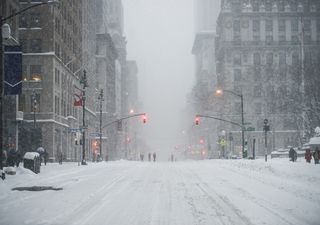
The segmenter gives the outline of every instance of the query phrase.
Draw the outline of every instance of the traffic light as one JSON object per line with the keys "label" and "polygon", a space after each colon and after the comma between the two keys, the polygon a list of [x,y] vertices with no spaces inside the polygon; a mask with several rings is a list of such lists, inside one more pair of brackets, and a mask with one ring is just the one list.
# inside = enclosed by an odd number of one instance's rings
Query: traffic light
{"label": "traffic light", "polygon": [[144,123],[148,122],[147,121],[147,117],[145,113],[142,117],[143,124]]}
{"label": "traffic light", "polygon": [[195,118],[195,124],[198,125],[199,125],[200,119],[198,116]]}

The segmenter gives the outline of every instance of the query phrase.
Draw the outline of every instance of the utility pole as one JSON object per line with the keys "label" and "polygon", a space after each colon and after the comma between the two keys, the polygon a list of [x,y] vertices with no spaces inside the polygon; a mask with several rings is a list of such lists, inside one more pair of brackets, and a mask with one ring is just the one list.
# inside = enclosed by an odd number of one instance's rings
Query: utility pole
{"label": "utility pole", "polygon": [[267,162],[267,153],[268,155],[267,148],[267,133],[270,129],[270,126],[268,124],[268,119],[265,119],[264,121],[264,125],[263,129],[265,133],[265,162]]}
{"label": "utility pole", "polygon": [[36,94],[34,90],[33,89],[32,96],[32,104],[33,114],[34,126],[34,130],[36,127],[36,113],[37,105]]}
{"label": "utility pole", "polygon": [[99,132],[99,141],[100,139],[99,143],[100,155],[101,159],[103,159],[102,156],[102,102],[104,101],[103,96],[103,89],[100,89],[100,93],[98,99],[100,102],[100,124],[98,125],[100,125],[99,129],[100,127]]}
{"label": "utility pole", "polygon": [[4,62],[3,59],[3,45],[2,26],[2,17],[0,14],[0,22],[1,20],[0,27],[0,116],[1,114],[0,123],[0,163],[1,177],[3,181],[5,178],[5,174],[3,170],[3,129],[3,88],[3,82],[4,78],[3,71],[4,68],[3,67]]}
{"label": "utility pole", "polygon": [[85,132],[86,128],[85,119],[85,106],[86,96],[86,92],[85,90],[88,85],[87,84],[86,70],[83,71],[83,76],[81,77],[80,84],[82,84],[82,101],[83,117],[82,134],[82,149],[83,151],[82,156],[82,160],[81,165],[87,165],[85,155]]}

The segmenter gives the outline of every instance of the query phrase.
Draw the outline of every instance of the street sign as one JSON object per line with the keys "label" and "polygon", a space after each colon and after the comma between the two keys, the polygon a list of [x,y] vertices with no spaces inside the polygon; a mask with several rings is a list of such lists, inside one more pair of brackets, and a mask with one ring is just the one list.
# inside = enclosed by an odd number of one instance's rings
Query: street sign
{"label": "street sign", "polygon": [[255,131],[255,128],[253,127],[249,127],[245,130],[250,131]]}
{"label": "street sign", "polygon": [[100,133],[96,132],[92,132],[94,133],[90,133],[89,136],[92,137],[100,137]]}

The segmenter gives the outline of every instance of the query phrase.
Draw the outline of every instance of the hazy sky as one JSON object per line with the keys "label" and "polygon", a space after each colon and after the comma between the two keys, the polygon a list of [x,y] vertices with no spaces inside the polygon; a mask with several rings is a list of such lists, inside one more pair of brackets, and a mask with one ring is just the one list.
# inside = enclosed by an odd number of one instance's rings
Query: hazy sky
{"label": "hazy sky", "polygon": [[186,94],[191,90],[194,78],[194,59],[191,53],[194,37],[194,17],[193,0],[123,0],[125,23],[125,35],[127,39],[127,45],[128,59],[137,61],[139,72],[138,76],[139,82],[139,91],[140,99],[144,105],[144,110],[148,113],[149,123],[143,127],[144,134],[151,148],[159,153],[166,152],[163,156],[168,153],[176,144],[180,144],[176,137],[181,136],[180,119],[180,113],[186,102]]}

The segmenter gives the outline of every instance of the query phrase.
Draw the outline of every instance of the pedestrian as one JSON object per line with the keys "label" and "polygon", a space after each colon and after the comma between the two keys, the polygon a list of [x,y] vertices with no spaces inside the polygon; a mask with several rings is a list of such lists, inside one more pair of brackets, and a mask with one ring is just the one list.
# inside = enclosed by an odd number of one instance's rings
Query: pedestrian
{"label": "pedestrian", "polygon": [[21,161],[21,155],[19,149],[17,152],[15,161],[16,167],[19,167],[19,165]]}
{"label": "pedestrian", "polygon": [[45,166],[47,162],[47,156],[48,158],[46,148],[44,151],[44,162]]}
{"label": "pedestrian", "polygon": [[290,161],[295,162],[297,157],[296,151],[291,147],[289,151],[289,155]]}
{"label": "pedestrian", "polygon": [[309,163],[311,162],[312,157],[311,150],[310,149],[306,149],[305,156],[306,162]]}
{"label": "pedestrian", "polygon": [[59,152],[58,155],[59,164],[62,164],[62,152]]}
{"label": "pedestrian", "polygon": [[175,161],[174,160],[174,156],[175,155],[171,154],[171,162]]}
{"label": "pedestrian", "polygon": [[318,147],[317,146],[313,154],[315,164],[319,164],[319,160],[320,154]]}
{"label": "pedestrian", "polygon": [[155,163],[156,159],[156,153],[154,151],[153,156],[153,160]]}
{"label": "pedestrian", "polygon": [[9,152],[7,162],[9,167],[14,167],[15,164],[16,154],[14,149],[10,149]]}
{"label": "pedestrian", "polygon": [[150,163],[151,159],[151,153],[149,151],[148,156],[148,160]]}

